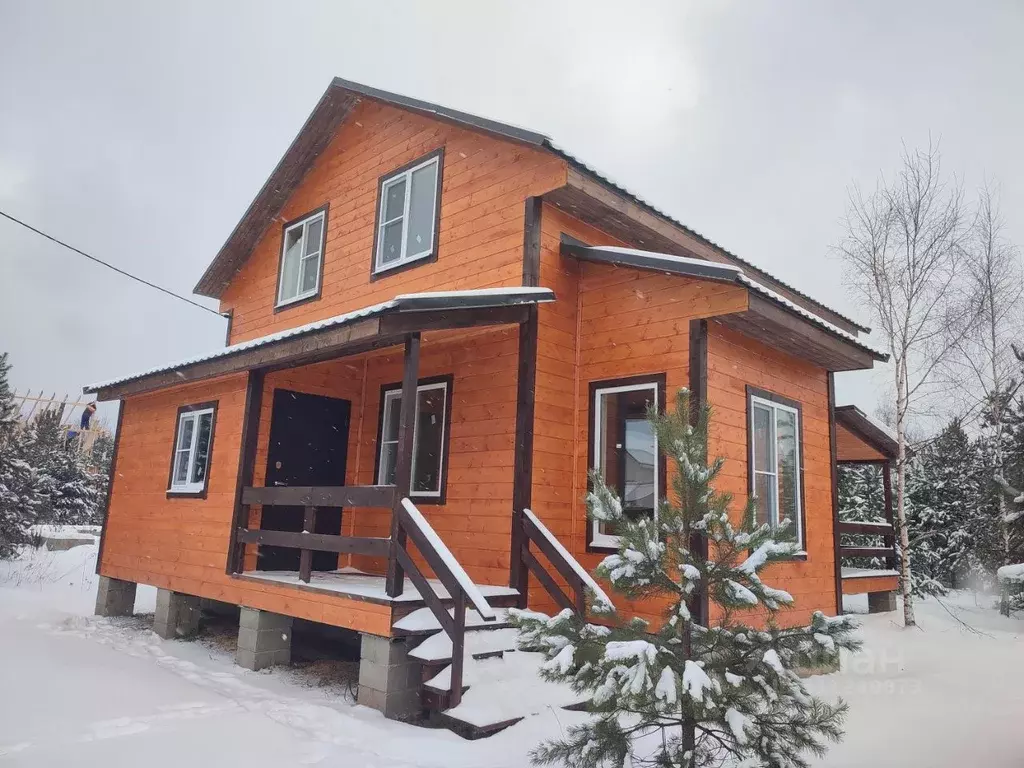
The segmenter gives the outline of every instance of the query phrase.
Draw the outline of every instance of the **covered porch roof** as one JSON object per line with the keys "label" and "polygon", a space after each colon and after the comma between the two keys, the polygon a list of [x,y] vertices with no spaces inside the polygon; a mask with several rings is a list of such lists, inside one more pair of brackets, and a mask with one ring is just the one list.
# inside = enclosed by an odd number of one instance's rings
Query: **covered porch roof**
{"label": "covered porch roof", "polygon": [[97,400],[110,400],[187,382],[256,369],[267,371],[311,363],[401,343],[408,334],[427,331],[522,323],[529,306],[555,301],[554,292],[547,288],[514,286],[516,287],[402,294],[390,300],[223,348],[207,354],[84,387],[84,393],[96,393]]}
{"label": "covered porch roof", "polygon": [[[853,404],[835,407],[835,422],[846,429],[862,442],[886,458],[892,460],[897,458],[898,450],[896,438],[889,428],[869,416]],[[856,457],[843,455],[844,451],[840,450],[837,459],[840,463],[846,460],[860,460]]]}
{"label": "covered porch roof", "polygon": [[737,284],[746,288],[749,295],[748,308],[744,311],[715,317],[721,324],[774,347],[815,363],[831,371],[853,370],[871,368],[874,361],[887,361],[888,356],[860,340],[856,335],[827,321],[748,276],[742,267],[652,251],[610,246],[590,246],[563,235],[561,250],[563,255],[585,261],[628,267],[697,279]]}

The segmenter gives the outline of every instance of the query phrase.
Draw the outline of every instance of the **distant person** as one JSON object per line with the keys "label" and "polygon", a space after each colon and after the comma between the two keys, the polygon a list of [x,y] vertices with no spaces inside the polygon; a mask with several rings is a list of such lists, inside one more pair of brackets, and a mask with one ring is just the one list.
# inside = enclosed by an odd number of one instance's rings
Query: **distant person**
{"label": "distant person", "polygon": [[88,404],[83,411],[80,423],[81,430],[90,430],[90,422],[97,409],[97,403],[94,401]]}

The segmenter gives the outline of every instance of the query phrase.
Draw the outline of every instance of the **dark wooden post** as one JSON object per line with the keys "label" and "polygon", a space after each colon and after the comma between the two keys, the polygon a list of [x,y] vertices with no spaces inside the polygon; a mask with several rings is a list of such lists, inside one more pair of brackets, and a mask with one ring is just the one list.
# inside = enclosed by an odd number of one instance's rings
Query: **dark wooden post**
{"label": "dark wooden post", "polygon": [[[302,582],[309,583],[311,578],[312,554],[312,550],[303,548],[300,552],[300,558],[299,577]],[[313,533],[315,529],[316,515],[316,507],[308,504],[305,508],[303,533]]]}
{"label": "dark wooden post", "polygon": [[827,375],[830,465],[831,501],[833,525],[834,549],[834,575],[836,599],[836,615],[843,615],[842,579],[841,537],[839,526],[838,465],[837,432],[835,414],[835,394],[834,373],[830,371]]}
{"label": "dark wooden post", "polygon": [[245,545],[238,541],[239,532],[248,527],[249,505],[242,503],[243,488],[252,485],[257,448],[264,381],[264,372],[260,370],[250,370],[248,374],[245,403],[242,418],[242,428],[233,517],[231,529],[226,568],[226,573],[241,573],[244,568]]}
{"label": "dark wooden post", "polygon": [[411,481],[413,438],[421,338],[419,333],[412,333],[406,339],[404,350],[402,392],[401,396],[395,482],[396,490],[392,516],[388,567],[385,587],[387,596],[394,597],[401,595],[404,587],[404,570],[398,560],[398,547],[405,548],[406,533],[401,524],[401,500],[411,492]]}
{"label": "dark wooden post", "polygon": [[[885,518],[888,523],[892,526],[894,521],[893,512],[891,479],[892,461],[881,462],[883,486]],[[896,569],[897,564],[895,548],[896,544],[895,530],[893,529],[890,534],[884,537],[885,545],[893,551],[886,559],[886,564],[889,569]]]}
{"label": "dark wooden post", "polygon": [[[689,330],[688,385],[690,392],[690,424],[695,425],[702,409],[707,400],[708,349],[708,328],[707,319],[690,320]],[[709,621],[709,596],[706,589],[701,585],[691,601],[689,607],[696,623],[707,626]],[[707,537],[699,534],[692,534],[690,546],[707,560],[709,554],[709,546]],[[667,407],[667,403],[661,403],[662,408]],[[659,392],[659,398],[664,396]]]}
{"label": "dark wooden post", "polygon": [[[514,457],[509,586],[519,591],[518,607],[525,608],[527,604],[529,572],[523,561],[522,550],[528,545],[523,526],[523,510],[532,505],[532,481],[536,377],[538,356],[539,317],[536,305],[529,307],[527,318],[519,327],[515,453]],[[522,285],[537,287],[539,283],[541,246],[542,202],[541,197],[530,197],[525,201]]]}
{"label": "dark wooden post", "polygon": [[466,602],[465,593],[460,589],[454,597],[453,613],[454,627],[454,632],[451,638],[452,644],[452,651],[450,671],[450,688],[449,707],[455,707],[460,703],[462,694],[465,650]]}

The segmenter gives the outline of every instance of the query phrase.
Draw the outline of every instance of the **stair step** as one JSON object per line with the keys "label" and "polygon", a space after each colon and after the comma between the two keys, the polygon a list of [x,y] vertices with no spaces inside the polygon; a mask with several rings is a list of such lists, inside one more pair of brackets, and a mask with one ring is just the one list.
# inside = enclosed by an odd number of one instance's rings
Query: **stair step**
{"label": "stair step", "polygon": [[[481,631],[467,632],[465,639],[465,654],[479,660],[489,655],[498,655],[504,651],[515,650],[519,630],[510,627],[492,628],[494,624],[481,627]],[[428,637],[418,646],[409,653],[410,656],[424,662],[450,662],[452,655],[452,642],[446,632],[441,631]]]}
{"label": "stair step", "polygon": [[489,737],[521,721],[523,717],[516,717],[503,721],[482,726],[477,726],[457,718],[449,717],[444,711],[438,714],[438,722],[458,735],[468,740],[475,740]]}
{"label": "stair step", "polygon": [[[430,608],[420,608],[398,620],[393,624],[394,636],[432,635],[442,630],[440,625]],[[485,621],[477,611],[472,609],[466,609],[466,627],[468,631],[480,629],[499,629],[511,627],[507,609],[499,609],[495,611],[497,618],[493,621]],[[454,609],[449,609],[448,613],[454,616]]]}
{"label": "stair step", "polygon": [[[482,738],[512,725],[524,718],[552,708],[578,707],[584,699],[582,695],[574,693],[569,686],[547,682],[539,677],[538,670],[546,658],[544,654],[518,651],[499,659],[484,661],[466,661],[464,694],[459,705],[442,713],[440,717],[447,727],[465,738]],[[435,690],[442,687],[446,696],[450,679],[446,671],[430,681]]]}

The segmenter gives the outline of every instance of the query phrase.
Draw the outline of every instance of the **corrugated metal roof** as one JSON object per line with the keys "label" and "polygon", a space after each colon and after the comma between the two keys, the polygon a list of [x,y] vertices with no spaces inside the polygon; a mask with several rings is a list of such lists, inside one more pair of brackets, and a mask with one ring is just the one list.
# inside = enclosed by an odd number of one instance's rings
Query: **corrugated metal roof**
{"label": "corrugated metal roof", "polygon": [[390,300],[246,341],[172,363],[162,365],[140,372],[84,387],[83,391],[89,393],[162,373],[179,370],[201,363],[230,356],[287,339],[391,312],[417,312],[433,310],[478,308],[549,302],[555,299],[554,292],[547,288],[514,286],[512,287],[439,292],[426,292],[401,294]]}
{"label": "corrugated metal roof", "polygon": [[820,328],[854,345],[881,360],[888,360],[888,355],[865,343],[856,336],[832,324],[746,275],[742,268],[703,260],[638,249],[612,246],[589,246],[563,242],[562,251],[580,258],[651,270],[662,270],[666,272],[702,279],[738,283],[795,313]]}

